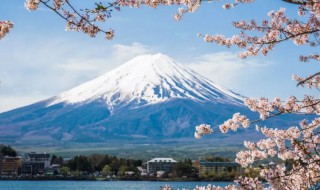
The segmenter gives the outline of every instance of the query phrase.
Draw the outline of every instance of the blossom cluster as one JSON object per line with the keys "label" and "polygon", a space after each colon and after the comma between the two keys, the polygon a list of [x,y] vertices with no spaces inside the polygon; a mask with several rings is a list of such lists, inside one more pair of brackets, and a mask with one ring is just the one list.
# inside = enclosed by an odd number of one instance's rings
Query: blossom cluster
{"label": "blossom cluster", "polygon": [[39,6],[40,2],[40,0],[27,0],[25,3],[25,5],[26,9],[30,11],[37,10]]}
{"label": "blossom cluster", "polygon": [[66,30],[81,31],[87,34],[92,37],[94,37],[100,32],[105,33],[106,39],[113,39],[114,35],[114,30],[111,29],[107,31],[102,30],[97,23],[100,22],[106,22],[107,19],[111,17],[111,12],[114,10],[120,11],[120,7],[133,7],[138,8],[143,5],[155,8],[161,5],[171,6],[175,5],[179,6],[178,12],[174,16],[175,20],[180,20],[185,13],[190,13],[196,11],[200,5],[201,0],[116,0],[112,3],[110,3],[106,6],[101,3],[95,3],[96,7],[92,9],[88,9],[80,10],[76,9],[72,4],[71,6],[70,0],[50,0],[46,1],[42,0],[26,0],[25,5],[26,9],[30,11],[37,10],[41,3],[47,7],[55,12],[67,22],[66,26]]}
{"label": "blossom cluster", "polygon": [[9,32],[13,27],[13,23],[10,21],[0,21],[0,39],[4,38]]}
{"label": "blossom cluster", "polygon": [[272,189],[311,189],[315,187],[318,182],[319,178],[318,173],[319,175],[319,158],[315,158],[317,159],[313,159],[309,162],[303,166],[299,165],[300,164],[293,165],[293,169],[289,172],[288,170],[284,164],[280,164],[272,166],[268,168],[263,169],[260,174],[261,177],[265,178],[270,185]]}
{"label": "blossom cluster", "polygon": [[229,185],[225,187],[216,186],[214,185],[209,184],[206,186],[196,186],[194,190],[238,190],[239,188],[239,190],[241,189],[236,186],[234,185]]}
{"label": "blossom cluster", "polygon": [[260,176],[266,179],[273,188],[278,189],[289,189],[293,187],[298,187],[298,189],[306,189],[310,188],[320,180],[320,176],[316,175],[320,173],[320,156],[318,152],[320,144],[319,125],[320,127],[320,118],[316,118],[309,124],[304,120],[300,122],[300,128],[296,127],[291,127],[285,130],[262,128],[261,131],[268,139],[263,139],[256,143],[249,142],[245,142],[245,145],[249,150],[238,152],[236,161],[245,167],[251,164],[256,160],[261,160],[270,157],[276,156],[283,160],[292,160],[293,164],[293,169],[289,170],[282,164],[272,167],[269,166],[264,168],[261,172]]}
{"label": "blossom cluster", "polygon": [[303,87],[305,86],[309,88],[314,88],[319,89],[320,87],[320,74],[319,72],[315,74],[307,77],[305,78],[301,77],[297,75],[293,75],[293,80],[297,81],[299,85],[301,85]]}
{"label": "blossom cluster", "polygon": [[[295,19],[290,19],[284,14],[285,9],[281,8],[280,10],[268,12],[269,20],[264,20],[259,26],[254,19],[249,22],[244,21],[234,22],[234,26],[242,31],[257,31],[265,34],[259,37],[255,36],[250,36],[243,32],[228,39],[222,35],[201,35],[206,42],[212,42],[229,47],[235,45],[246,50],[238,55],[243,58],[256,55],[260,52],[264,55],[267,55],[269,51],[273,49],[276,44],[289,39],[293,40],[295,44],[300,45],[309,44],[313,47],[318,47],[320,38],[319,31],[319,14],[319,0],[305,0],[301,5],[298,12],[299,16],[309,16],[306,22],[301,22]],[[91,9],[77,9],[70,4],[70,0],[26,0],[25,7],[30,11],[37,10],[41,3],[58,14],[61,17],[67,21],[67,30],[81,31],[94,38],[100,32],[105,33],[107,39],[112,39],[114,35],[114,30],[103,31],[96,22],[105,22],[110,17],[113,10],[120,10],[120,7],[134,7],[138,8],[143,5],[155,8],[159,6],[179,6],[178,11],[174,16],[175,20],[180,20],[184,14],[196,11],[203,1],[199,0],[116,0],[112,3],[105,5],[101,3],[95,3],[96,7]],[[250,3],[256,0],[234,0],[234,2],[224,4],[223,8],[228,9],[232,8],[242,3]],[[309,56],[301,56],[300,58],[303,62],[311,59],[319,60],[319,55],[316,53]],[[312,33],[314,40],[310,39]],[[214,0],[208,0],[209,3]]]}
{"label": "blossom cluster", "polygon": [[[257,128],[266,138],[256,142],[244,141],[245,150],[239,151],[236,155],[236,160],[242,167],[251,167],[258,161],[265,160],[271,158],[276,158],[283,161],[278,164],[272,163],[265,165],[261,165],[262,169],[259,177],[268,182],[268,189],[311,189],[319,184],[320,178],[319,174],[320,172],[320,116],[309,122],[303,119],[298,126],[294,126],[283,129],[260,127]],[[303,99],[299,100],[293,96],[289,97],[287,101],[283,101],[279,98],[270,101],[266,98],[252,99],[254,98],[248,98],[244,100],[245,105],[251,110],[260,113],[260,120],[250,121],[244,116],[237,113],[230,119],[224,122],[220,127],[221,133],[226,133],[229,129],[236,130],[241,126],[248,127],[250,123],[257,122],[286,113],[299,113],[320,115],[320,100],[306,95]],[[237,186],[217,187],[213,186],[199,187],[197,189],[262,189],[266,188],[259,180],[250,178],[241,178],[235,182],[239,183]],[[315,87],[319,86],[319,73],[305,78],[295,76],[294,79],[298,81],[298,84],[302,86]],[[289,165],[283,164],[289,160]]]}
{"label": "blossom cluster", "polygon": [[[200,5],[201,1],[202,0],[117,0],[117,4],[120,6],[123,6],[134,7],[138,8],[143,5],[146,6],[150,7],[155,8],[161,5],[164,6],[171,6],[175,5],[179,6],[178,11],[173,17],[175,18],[173,19],[179,20],[182,18],[185,13],[191,13],[197,10]],[[210,1],[212,0],[208,0]]]}
{"label": "blossom cluster", "polygon": [[[37,10],[41,3],[58,14],[61,17],[67,21],[66,29],[69,30],[81,31],[87,34],[92,37],[94,37],[100,32],[106,33],[106,39],[112,39],[114,36],[114,31],[111,29],[107,31],[102,30],[95,22],[105,22],[111,15],[112,10],[120,10],[120,7],[133,7],[138,8],[142,6],[146,6],[150,7],[155,8],[159,6],[171,6],[175,5],[179,6],[178,11],[173,17],[177,20],[180,20],[184,14],[189,13],[195,12],[201,4],[202,0],[116,0],[112,3],[109,3],[107,7],[101,3],[96,3],[96,8],[92,9],[86,9],[83,11],[76,10],[70,3],[69,0],[50,0],[46,1],[40,0],[26,0],[25,7],[30,11]],[[235,2],[230,4],[226,4],[222,7],[227,8],[233,7],[241,3],[249,3],[255,0],[235,0]],[[213,0],[208,0],[209,2]]]}
{"label": "blossom cluster", "polygon": [[[268,14],[269,18],[262,21],[260,25],[254,20],[248,21],[250,22],[244,20],[233,23],[235,27],[241,30],[240,35],[235,35],[229,38],[219,34],[213,35],[205,34],[207,35],[199,35],[207,42],[212,42],[222,46],[230,47],[234,45],[246,50],[238,55],[241,58],[245,58],[249,56],[255,56],[261,53],[266,56],[269,51],[273,50],[276,44],[280,43],[287,40],[291,39],[295,45],[304,45],[308,44],[312,47],[318,47],[320,38],[319,32],[320,28],[319,14],[319,8],[320,2],[317,0],[308,0],[306,4],[302,4],[299,9],[299,15],[302,16],[308,15],[307,22],[302,22],[296,19],[291,19],[285,15],[285,9],[281,8],[277,11],[270,11]],[[320,60],[319,55],[316,53],[309,56],[300,56],[300,60],[305,61],[311,59]],[[238,4],[237,1],[236,3],[224,5],[224,8],[228,9]],[[260,36],[248,34],[246,32],[255,31],[261,33]]]}
{"label": "blossom cluster", "polygon": [[203,137],[201,136],[205,134],[209,134],[213,133],[213,130],[210,125],[202,124],[198,126],[196,126],[196,130],[194,134],[195,138],[199,139]]}
{"label": "blossom cluster", "polygon": [[[250,110],[258,112],[260,115],[260,119],[262,120],[279,115],[283,113],[295,113],[316,114],[320,115],[320,100],[315,98],[314,97],[309,95],[305,95],[301,100],[299,100],[294,96],[290,96],[287,100],[282,102],[280,98],[276,98],[275,97],[273,101],[270,101],[266,98],[261,98],[257,99],[251,98],[246,98],[244,101],[245,104]],[[309,80],[305,82],[308,86],[313,85],[318,82],[319,78],[320,77],[316,77],[312,80]],[[298,77],[297,81],[303,80],[299,78]]]}
{"label": "blossom cluster", "polygon": [[301,62],[308,62],[309,60],[313,60],[320,61],[320,55],[317,53],[313,53],[313,54],[306,56],[300,55],[299,59],[300,59]]}
{"label": "blossom cluster", "polygon": [[[246,49],[246,51],[239,54],[242,59],[248,56],[256,56],[260,51],[263,55],[267,55],[269,51],[273,49],[276,44],[289,39],[293,40],[295,44],[300,45],[309,44],[314,47],[319,45],[319,10],[319,0],[306,0],[301,5],[298,12],[300,16],[309,15],[307,22],[301,22],[295,19],[290,19],[284,14],[285,10],[284,7],[277,11],[271,11],[268,15],[270,20],[264,20],[259,26],[254,19],[249,22],[244,21],[234,22],[234,26],[244,31],[258,31],[265,35],[260,37],[247,35],[246,33],[242,32],[238,35],[228,38],[222,35],[201,35],[206,42],[212,42],[229,47],[236,45],[241,48]],[[120,10],[120,7],[134,7],[138,8],[143,5],[155,8],[159,6],[179,6],[178,11],[174,16],[175,20],[180,20],[184,14],[196,11],[201,4],[202,0],[116,0],[106,6],[101,3],[96,3],[96,7],[92,9],[77,10],[70,4],[69,0],[26,0],[25,5],[29,11],[37,10],[41,3],[58,14],[60,16],[67,21],[67,30],[81,31],[94,38],[100,32],[105,33],[107,39],[112,39],[114,35],[114,30],[103,31],[95,22],[106,22],[107,18],[110,18],[112,10]],[[234,0],[234,2],[224,4],[223,8],[228,9],[232,8],[241,3],[250,3],[256,0]],[[303,62],[311,59],[319,60],[319,55],[316,53],[309,56],[301,56],[300,58]],[[314,40],[311,40],[312,33]],[[208,0],[210,3],[212,0]]]}
{"label": "blossom cluster", "polygon": [[92,9],[77,10],[74,6],[70,4],[69,0],[50,0],[46,1],[40,0],[26,0],[25,4],[26,10],[33,11],[38,9],[41,3],[55,12],[66,21],[66,31],[81,31],[87,34],[91,37],[95,37],[99,33],[101,32],[105,34],[106,39],[113,39],[114,35],[114,30],[111,29],[107,31],[101,29],[98,25],[99,22],[105,22],[107,18],[111,17],[111,11],[115,9],[115,10],[119,10],[119,7],[116,6],[116,3],[105,6],[101,3],[96,3],[96,7]]}
{"label": "blossom cluster", "polygon": [[239,184],[238,185],[230,184],[225,187],[222,187],[209,184],[206,186],[195,186],[197,187],[193,190],[260,190],[265,189],[265,185],[262,184],[257,178],[239,177],[236,181],[235,179],[235,183]]}
{"label": "blossom cluster", "polygon": [[245,128],[249,127],[250,123],[250,121],[246,116],[242,115],[239,114],[241,113],[235,113],[232,118],[226,121],[221,125],[219,127],[222,133],[227,133],[229,129],[236,131],[240,126],[241,125]]}

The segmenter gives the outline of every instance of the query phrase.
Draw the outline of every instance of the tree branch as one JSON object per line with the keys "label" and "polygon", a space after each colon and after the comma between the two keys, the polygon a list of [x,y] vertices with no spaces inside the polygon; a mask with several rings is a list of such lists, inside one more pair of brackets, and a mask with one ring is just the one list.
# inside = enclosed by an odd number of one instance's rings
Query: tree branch
{"label": "tree branch", "polygon": [[296,4],[304,5],[307,3],[305,1],[301,0],[281,0],[287,3]]}
{"label": "tree branch", "polygon": [[298,86],[304,83],[309,80],[318,75],[320,75],[320,72],[318,72],[306,78],[298,83],[297,86]]}

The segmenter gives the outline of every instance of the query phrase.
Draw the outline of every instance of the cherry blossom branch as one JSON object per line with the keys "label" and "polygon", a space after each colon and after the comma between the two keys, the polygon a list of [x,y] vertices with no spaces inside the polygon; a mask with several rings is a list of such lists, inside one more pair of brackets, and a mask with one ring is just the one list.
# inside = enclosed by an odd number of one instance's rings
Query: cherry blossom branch
{"label": "cherry blossom branch", "polygon": [[4,38],[9,32],[13,27],[13,22],[9,21],[1,21],[0,19],[0,39]]}
{"label": "cherry blossom branch", "polygon": [[105,22],[107,18],[111,17],[112,10],[119,10],[116,3],[109,4],[109,6],[105,6],[100,3],[96,3],[96,7],[90,10],[86,9],[83,14],[78,11],[68,0],[26,0],[25,7],[30,11],[37,10],[40,4],[42,4],[57,14],[63,19],[67,22],[66,30],[82,31],[92,37],[95,37],[99,33],[104,33],[107,39],[112,39],[114,36],[114,31],[111,29],[107,31],[100,28],[95,22]]}
{"label": "cherry blossom branch", "polygon": [[306,3],[306,1],[302,0],[282,0],[285,2],[293,4],[305,5]]}
{"label": "cherry blossom branch", "polygon": [[[318,72],[308,77],[304,78],[300,77],[296,75],[292,76],[294,77],[292,78],[298,82],[297,86],[301,85],[302,87],[305,83],[306,84],[310,87],[314,86],[316,87],[320,86],[320,72]],[[314,79],[316,80],[311,80]]]}
{"label": "cherry blossom branch", "polygon": [[[96,3],[97,7],[91,10],[86,9],[85,14],[80,14],[68,0],[26,0],[25,6],[29,11],[38,9],[40,3],[56,13],[62,18],[67,21],[67,30],[81,31],[88,34],[89,36],[94,37],[100,32],[105,34],[107,39],[112,39],[114,36],[114,30],[111,29],[107,31],[102,29],[95,24],[95,22],[105,22],[107,18],[111,17],[112,7],[115,10],[120,10],[120,6],[139,7],[143,5],[155,8],[158,6],[163,5],[169,6],[176,5],[180,7],[178,13],[174,15],[175,19],[180,20],[185,13],[191,13],[197,10],[201,3],[206,1],[211,2],[214,0],[157,0],[153,1],[145,0],[117,0],[107,6]],[[262,45],[258,47],[247,48],[247,55],[242,53],[242,58],[251,55],[256,55],[260,50],[265,56],[269,50],[273,49],[273,45],[289,39],[294,38],[294,41],[301,36],[317,32],[319,31],[319,27],[312,30],[306,31],[299,34],[294,34],[288,30],[283,30],[279,27],[278,31],[282,33],[286,38],[258,43],[255,45]],[[294,0],[284,0],[285,2],[297,4],[301,4],[300,13],[302,15],[308,12],[312,15],[317,15],[320,7],[314,6],[318,4],[317,0],[304,0],[300,1]],[[228,3],[223,6],[226,10],[232,8],[241,3],[251,3],[256,0],[234,0],[234,3]],[[319,43],[318,35],[315,35],[315,42],[307,42],[311,44]],[[68,12],[66,8],[63,8],[66,4],[74,13]],[[256,30],[266,30],[266,27],[257,27]],[[92,19],[90,13],[97,13],[96,17]],[[2,38],[9,32],[2,32],[0,37]],[[311,59],[316,56],[310,56],[308,57],[304,57],[304,59]],[[247,40],[249,44],[256,44]],[[51,1],[53,6],[48,5]],[[287,36],[287,34],[293,34],[292,36]],[[185,6],[186,8],[181,7],[181,5]],[[309,26],[310,23],[304,24]],[[273,30],[271,27],[269,30]],[[227,46],[230,47],[229,43]]]}
{"label": "cherry blossom branch", "polygon": [[45,1],[41,0],[40,1],[41,3],[45,5],[45,6],[53,11],[57,14],[63,19],[67,21],[68,21],[68,18],[64,16],[58,11],[54,8],[50,6],[47,4],[50,0]]}
{"label": "cherry blossom branch", "polygon": [[[307,186],[308,187],[315,185],[319,180],[319,175],[313,175],[319,173],[320,169],[320,157],[317,151],[308,151],[310,150],[319,148],[320,139],[319,132],[312,133],[317,130],[320,125],[320,118],[318,118],[309,125],[305,124],[305,122],[301,123],[301,130],[295,127],[292,127],[286,130],[270,129],[264,128],[260,130],[267,136],[270,138],[263,140],[261,140],[256,144],[249,142],[245,142],[244,145],[250,150],[246,151],[240,151],[237,155],[236,161],[245,166],[252,163],[257,160],[261,160],[266,158],[269,156],[274,156],[276,155],[283,160],[293,159],[297,165],[294,165],[293,170],[285,172],[285,168],[281,165],[277,165],[276,168],[270,168],[268,167],[262,170],[261,176],[265,178],[272,187],[278,189],[283,189],[277,185],[281,185],[287,188],[289,186],[295,187],[299,186],[303,187]],[[285,140],[291,140],[291,146],[286,146]],[[310,182],[305,184],[305,180],[301,181],[304,176]],[[304,135],[303,139],[299,139],[301,135]],[[279,151],[273,149],[277,146]],[[281,182],[276,180],[282,180]]]}
{"label": "cherry blossom branch", "polygon": [[[228,47],[236,46],[246,50],[238,55],[242,58],[245,58],[249,56],[256,56],[260,51],[263,55],[267,55],[269,51],[273,50],[276,44],[291,40],[297,45],[304,45],[308,44],[312,47],[315,47],[319,40],[320,22],[318,18],[320,15],[320,9],[317,7],[319,2],[311,3],[304,5],[300,5],[303,7],[310,10],[309,15],[309,19],[304,23],[295,19],[290,19],[284,14],[286,9],[282,8],[277,11],[272,11],[268,13],[269,19],[263,21],[259,26],[253,19],[249,22],[244,21],[234,22],[235,27],[241,30],[241,33],[230,38],[226,38],[225,36],[217,34],[218,35],[210,35],[208,34],[204,35],[200,34],[199,36],[203,38],[207,42],[215,43],[219,45]],[[260,32],[263,36],[249,35],[243,31],[253,31]],[[302,16],[308,13],[305,10],[300,8],[298,13]],[[310,56],[308,57],[304,56],[303,58],[307,60],[311,58],[316,58],[316,56]],[[314,34],[315,39],[313,42],[310,38],[310,34]],[[313,0],[309,0],[309,2],[313,2]]]}

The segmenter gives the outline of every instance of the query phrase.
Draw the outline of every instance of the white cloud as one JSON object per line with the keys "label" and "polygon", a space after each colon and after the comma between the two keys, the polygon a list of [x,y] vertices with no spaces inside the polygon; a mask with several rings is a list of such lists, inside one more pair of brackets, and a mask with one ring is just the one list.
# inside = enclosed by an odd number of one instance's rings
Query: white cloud
{"label": "white cloud", "polygon": [[242,59],[238,58],[237,54],[229,52],[217,52],[219,53],[205,54],[195,59],[189,63],[187,63],[187,66],[218,84],[235,91],[240,89],[249,81],[247,80],[252,80],[253,75],[256,75],[263,70],[267,66],[271,63],[261,62],[257,61],[259,60],[251,59]]}
{"label": "white cloud", "polygon": [[133,43],[128,45],[120,44],[116,44],[111,47],[104,48],[90,47],[91,51],[98,52],[94,55],[86,55],[86,53],[82,52],[69,58],[62,63],[57,65],[57,67],[63,70],[84,72],[83,71],[96,73],[101,74],[101,72],[105,72],[110,70],[137,56],[149,53],[152,53],[151,49],[143,44],[137,43]]}
{"label": "white cloud", "polygon": [[[75,86],[98,76],[118,66],[124,62],[131,59],[135,56],[152,52],[151,48],[138,43],[127,44],[118,44],[106,46],[101,46],[94,43],[87,44],[81,41],[80,44],[72,43],[58,39],[48,39],[44,41],[38,41],[34,40],[33,43],[22,43],[26,46],[16,46],[12,45],[16,39],[8,44],[0,44],[0,48],[4,49],[0,53],[1,58],[0,73],[1,78],[0,97],[0,112],[19,107],[45,99],[58,94]],[[37,91],[42,93],[33,93]]]}
{"label": "white cloud", "polygon": [[47,96],[46,95],[36,94],[29,94],[27,95],[16,95],[4,96],[0,96],[1,101],[0,102],[0,113],[5,111],[14,109],[22,106],[23,105],[28,105],[43,99],[47,98]]}
{"label": "white cloud", "polygon": [[113,50],[112,57],[117,60],[121,62],[123,62],[127,61],[136,56],[145,54],[152,53],[152,52],[149,47],[139,43],[133,43],[130,45],[117,44],[113,46]]}

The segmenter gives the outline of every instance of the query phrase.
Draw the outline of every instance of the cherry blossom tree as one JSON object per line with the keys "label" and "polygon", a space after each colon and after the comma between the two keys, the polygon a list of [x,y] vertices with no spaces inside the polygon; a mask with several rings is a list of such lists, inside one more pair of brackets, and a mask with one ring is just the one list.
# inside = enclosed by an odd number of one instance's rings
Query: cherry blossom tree
{"label": "cherry blossom tree", "polygon": [[[264,166],[260,174],[260,178],[268,182],[266,184],[257,179],[242,177],[237,180],[238,186],[230,185],[224,188],[227,189],[320,189],[320,152],[319,148],[320,144],[320,117],[320,100],[309,95],[305,95],[303,99],[299,99],[294,96],[289,97],[288,100],[283,101],[278,98],[271,100],[264,98],[255,99],[249,98],[244,100],[245,105],[251,110],[259,113],[260,118],[251,122],[246,116],[235,113],[232,118],[226,121],[219,126],[222,133],[226,133],[230,130],[236,131],[240,127],[246,128],[255,123],[264,120],[284,114],[312,114],[316,116],[312,121],[302,120],[298,126],[288,127],[282,130],[274,128],[270,128],[257,126],[257,128],[266,138],[255,143],[246,141],[244,143],[247,150],[238,152],[236,156],[236,161],[244,167],[250,167],[257,161],[269,158],[277,158],[284,161],[288,160],[292,160],[292,169],[288,168],[283,164],[271,165]],[[320,45],[319,37],[320,23],[320,0],[307,0],[303,1],[289,1],[300,5],[298,13],[302,21],[290,18],[285,15],[285,9],[281,8],[276,11],[270,11],[266,20],[259,24],[254,19],[248,22],[243,20],[239,21],[233,23],[235,27],[241,30],[240,34],[228,38],[222,35],[200,35],[207,42],[229,47],[236,46],[245,50],[239,54],[239,58],[245,58],[249,56],[255,56],[259,54],[267,55],[269,51],[273,50],[275,46],[285,41],[291,40],[295,45],[302,46],[307,45],[316,48]],[[319,90],[320,84],[320,71],[306,77],[294,75],[293,79],[297,81],[297,86],[312,88]],[[210,125],[201,125],[196,127],[195,137],[200,139],[202,135],[213,133]],[[313,61],[320,61],[320,57],[317,52],[309,55],[300,55],[300,61],[304,62]],[[237,1],[232,4],[225,4],[224,8],[229,9],[241,3],[248,3],[253,1]],[[214,187],[210,186],[204,187],[197,187],[198,190],[224,189],[222,187]],[[253,35],[247,34],[252,31],[261,35]]]}
{"label": "cherry blossom tree", "polygon": [[[231,130],[235,131],[240,127],[247,128],[257,123],[257,129],[266,137],[257,142],[244,142],[246,149],[237,153],[236,161],[244,167],[250,167],[258,161],[270,158],[277,158],[284,161],[291,160],[293,168],[288,168],[283,164],[270,164],[263,167],[259,178],[242,177],[236,180],[237,185],[230,185],[223,188],[209,185],[205,187],[197,187],[196,190],[230,189],[319,189],[320,175],[320,129],[320,99],[306,94],[302,99],[292,96],[286,100],[261,98],[256,99],[248,98],[244,100],[244,104],[251,110],[259,113],[260,117],[255,120],[250,120],[245,116],[237,113],[230,119],[219,126],[221,132],[226,133]],[[219,34],[198,34],[206,42],[228,47],[236,46],[244,51],[239,54],[240,59],[261,54],[265,56],[279,44],[291,40],[295,45],[303,47],[308,45],[316,50],[308,55],[297,55],[301,62],[320,62],[320,55],[316,51],[320,43],[320,0],[283,0],[289,3],[293,3],[298,5],[298,18],[291,18],[287,16],[284,8],[269,12],[266,19],[259,23],[253,19],[249,21],[243,20],[233,22],[233,26],[240,30],[239,34],[229,37]],[[26,0],[25,5],[29,11],[37,10],[39,6],[45,6],[53,11],[66,21],[66,29],[83,32],[94,38],[99,33],[104,33],[107,39],[112,39],[115,33],[112,29],[104,30],[99,27],[99,23],[107,21],[111,16],[113,11],[118,11],[123,7],[134,7],[147,6],[155,8],[159,6],[179,6],[178,10],[174,17],[177,21],[182,19],[184,15],[196,11],[204,1],[200,0],[116,0],[109,4],[98,3],[91,9],[77,9],[67,0]],[[311,114],[316,115],[312,121],[302,120],[299,124],[281,129],[263,127],[259,126],[259,122],[283,114]],[[297,86],[320,90],[320,71],[307,76],[300,76],[294,75],[293,79],[297,81]],[[223,7],[228,10],[247,3],[254,3],[255,0],[227,0]],[[213,129],[208,125],[203,124],[196,127],[195,137],[200,138],[204,135],[212,133]],[[0,21],[0,39],[8,34],[13,25],[12,21]],[[262,183],[262,179],[268,183]]]}

